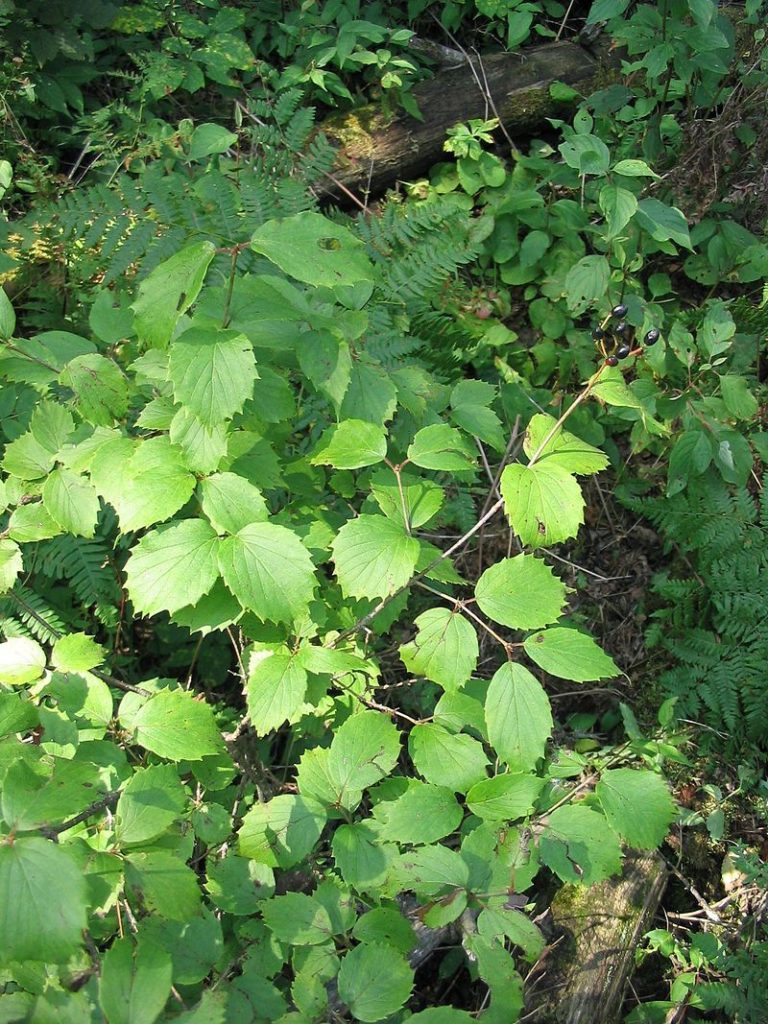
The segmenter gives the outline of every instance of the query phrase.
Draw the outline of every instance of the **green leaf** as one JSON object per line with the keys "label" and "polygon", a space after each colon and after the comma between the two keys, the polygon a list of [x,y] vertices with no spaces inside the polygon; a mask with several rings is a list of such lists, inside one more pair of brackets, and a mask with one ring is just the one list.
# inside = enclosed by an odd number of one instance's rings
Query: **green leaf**
{"label": "green leaf", "polygon": [[63,963],[80,948],[86,922],[86,884],[82,871],[65,848],[38,837],[19,837],[11,844],[0,845],[0,961],[30,961],[51,964]]}
{"label": "green leaf", "polygon": [[638,208],[635,218],[640,227],[647,231],[654,240],[659,241],[671,240],[688,249],[692,249],[687,221],[685,216],[678,208],[669,206],[659,200],[647,198],[639,201]]}
{"label": "green leaf", "polygon": [[300,862],[312,851],[322,832],[326,819],[325,811],[319,803],[306,797],[293,795],[280,795],[264,803],[256,802],[244,817],[238,835],[238,852],[243,856],[273,867],[289,868]]}
{"label": "green leaf", "polygon": [[326,331],[315,331],[311,337],[311,342],[300,344],[297,348],[297,356],[301,370],[318,391],[329,399],[338,412],[350,383],[352,365],[349,344]]}
{"label": "green leaf", "polygon": [[361,942],[366,943],[382,942],[396,948],[406,955],[413,950],[418,941],[412,926],[398,910],[388,907],[375,907],[358,918],[352,931],[354,938]]}
{"label": "green leaf", "polygon": [[349,419],[329,428],[320,440],[318,449],[311,459],[312,464],[326,464],[338,469],[355,469],[380,463],[386,457],[387,445],[384,430],[376,424],[359,420]]}
{"label": "green leaf", "polygon": [[285,721],[292,722],[303,705],[307,689],[308,679],[306,672],[295,655],[290,653],[258,652],[258,660],[249,673],[246,685],[248,716],[258,735],[265,735],[269,732],[280,727]]}
{"label": "green leaf", "polygon": [[573,135],[561,144],[558,148],[566,164],[577,171],[581,175],[589,174],[602,175],[607,172],[610,164],[610,152],[604,142],[597,136],[587,133]]}
{"label": "green leaf", "polygon": [[416,845],[433,843],[454,831],[462,819],[462,811],[450,789],[410,779],[408,789],[395,800],[383,802],[376,805],[374,816],[381,824],[382,839]]}
{"label": "green leaf", "polygon": [[66,468],[59,467],[50,473],[43,486],[42,495],[46,510],[59,527],[67,533],[87,538],[93,538],[100,505],[96,490],[86,478]]}
{"label": "green leaf", "polygon": [[24,733],[39,723],[39,715],[35,706],[21,695],[12,693],[0,693],[0,738],[19,733]]}
{"label": "green leaf", "polygon": [[141,707],[133,720],[136,742],[159,756],[177,761],[181,760],[198,761],[207,755],[221,753],[225,747],[210,706],[186,691],[164,689],[147,700]]}
{"label": "green leaf", "polygon": [[243,614],[243,608],[219,578],[214,584],[210,591],[193,605],[182,608],[172,614],[173,621],[193,632],[199,632],[205,636],[215,630],[222,630],[236,622]]}
{"label": "green leaf", "polygon": [[174,612],[184,607],[196,604],[201,597],[210,591],[218,576],[218,550],[220,542],[211,526],[201,519],[188,519],[148,532],[133,549],[126,565],[127,590],[138,613],[149,615],[162,611]]}
{"label": "green leaf", "polygon": [[578,316],[591,307],[598,307],[604,302],[610,279],[610,267],[606,257],[598,255],[590,255],[582,258],[568,271],[565,281],[566,302],[571,313]]}
{"label": "green leaf", "polygon": [[189,469],[199,473],[210,473],[216,470],[227,452],[228,433],[226,424],[219,423],[208,426],[204,423],[187,408],[181,408],[174,414],[170,424],[169,439],[183,451],[185,464]]}
{"label": "green leaf", "polygon": [[14,510],[8,522],[8,535],[11,539],[23,544],[48,539],[57,535],[62,531],[48,513],[44,505],[40,502],[34,502],[26,505],[21,505]]}
{"label": "green leaf", "polygon": [[390,946],[381,943],[360,944],[348,952],[342,962],[338,977],[339,995],[356,1019],[363,1022],[377,1022],[399,1010],[410,996],[414,978],[413,971],[402,953]]}
{"label": "green leaf", "polygon": [[[10,339],[15,331],[16,321],[16,316],[12,305],[5,291],[0,287],[0,337],[4,340]],[[4,194],[5,188],[2,189]]]}
{"label": "green leaf", "polygon": [[262,914],[265,922],[278,940],[293,945],[316,945],[325,943],[330,940],[333,934],[333,929],[327,909],[314,897],[298,892],[290,892],[265,902],[262,909]]}
{"label": "green leaf", "polygon": [[607,238],[614,238],[622,232],[634,215],[638,208],[638,201],[633,193],[617,185],[609,184],[601,189],[599,196],[599,204],[606,220]]}
{"label": "green leaf", "polygon": [[198,161],[210,156],[223,153],[237,143],[237,135],[214,123],[205,122],[196,126],[192,134],[189,145],[189,160]]}
{"label": "green leaf", "polygon": [[355,419],[382,425],[394,416],[397,405],[397,390],[386,370],[376,364],[369,363],[358,357],[351,364],[348,383],[340,410],[341,419]]}
{"label": "green leaf", "polygon": [[80,811],[100,795],[98,768],[94,765],[62,758],[55,758],[50,774],[39,774],[41,766],[34,769],[21,759],[10,767],[3,780],[2,797],[3,818],[12,829],[26,831],[42,826],[62,822]]}
{"label": "green leaf", "polygon": [[480,914],[477,921],[477,930],[481,935],[491,938],[505,937],[524,951],[525,959],[532,963],[538,959],[545,947],[545,939],[539,928],[520,911],[507,909],[501,910],[486,908]]}
{"label": "green leaf", "polygon": [[535,547],[556,544],[575,536],[583,522],[584,501],[580,486],[573,476],[552,460],[530,466],[515,463],[507,466],[501,475],[501,491],[511,525],[523,544]]}
{"label": "green leaf", "polygon": [[408,460],[425,469],[448,471],[463,471],[475,469],[476,453],[471,444],[461,432],[446,424],[433,424],[418,431],[407,451]]}
{"label": "green leaf", "polygon": [[172,978],[172,963],[170,955],[160,946],[141,938],[136,948],[132,939],[126,937],[115,941],[102,959],[99,981],[99,1004],[109,1024],[153,1024],[161,1014],[171,992]]}
{"label": "green leaf", "polygon": [[196,916],[200,911],[201,895],[196,874],[179,857],[178,853],[159,849],[146,852],[132,852],[127,855],[126,881],[141,894],[141,898],[146,908],[169,920],[184,922]]}
{"label": "green leaf", "polygon": [[354,597],[371,599],[388,597],[407,584],[414,572],[420,551],[419,541],[408,535],[401,526],[382,516],[365,514],[350,520],[342,526],[332,544],[332,548],[337,577],[345,595]]}
{"label": "green leaf", "polygon": [[614,173],[627,177],[646,177],[659,178],[660,176],[653,171],[645,161],[638,159],[624,159],[617,162],[612,169]]}
{"label": "green leaf", "polygon": [[179,318],[192,304],[198,296],[209,265],[215,254],[215,247],[210,241],[203,241],[185,247],[153,270],[140,284],[137,298],[132,307],[135,313],[135,327],[140,338],[148,348],[165,348],[170,340]]}
{"label": "green leaf", "polygon": [[228,588],[245,608],[253,612],[260,620],[293,623],[304,615],[313,596],[315,585],[314,567],[309,554],[295,533],[284,527],[268,522],[256,522],[241,528],[237,534],[222,541],[219,550],[219,569]]}
{"label": "green leaf", "polygon": [[0,595],[12,588],[23,567],[23,561],[21,551],[17,544],[12,540],[3,538],[0,542]]}
{"label": "green leaf", "polygon": [[119,517],[121,532],[130,532],[148,527],[169,518],[189,500],[195,488],[195,478],[185,466],[181,450],[172,445],[167,437],[153,437],[134,445],[127,437],[111,440],[100,446],[94,455],[91,464],[91,479],[98,493],[113,506]]}
{"label": "green leaf", "polygon": [[226,472],[215,474],[201,481],[199,487],[202,510],[218,533],[236,534],[243,528],[255,522],[264,522],[268,517],[268,508],[260,490],[242,477],[233,473]]}
{"label": "green leaf", "polygon": [[458,689],[470,678],[477,665],[479,650],[475,629],[467,619],[456,611],[442,608],[432,608],[421,614],[415,621],[418,632],[414,640],[400,647],[400,656],[408,671],[421,675],[437,683],[447,690]]}
{"label": "green leaf", "polygon": [[622,674],[614,662],[597,644],[592,638],[574,629],[563,627],[553,627],[528,636],[524,643],[524,648],[529,657],[543,670],[556,677],[580,682],[612,678]]}
{"label": "green leaf", "polygon": [[258,228],[251,240],[252,248],[269,259],[288,275],[313,286],[355,285],[359,281],[373,281],[373,268],[366,254],[364,244],[347,229],[312,211],[305,211],[291,217],[269,221]]}
{"label": "green leaf", "polygon": [[553,722],[549,700],[541,685],[527,669],[517,663],[507,663],[496,672],[491,681],[485,703],[485,712],[489,740],[501,759],[513,770],[531,771],[544,754],[547,741],[552,732]]}
{"label": "green leaf", "polygon": [[545,830],[540,839],[539,851],[542,862],[553,871],[565,882],[593,885],[619,872],[621,867],[621,851],[618,838],[602,815],[582,805],[561,806],[549,815]]}
{"label": "green leaf", "polygon": [[332,850],[335,863],[345,882],[363,893],[381,886],[388,873],[397,852],[397,846],[393,843],[382,842],[378,834],[362,821],[352,825],[342,825],[333,833]]}
{"label": "green leaf", "polygon": [[91,637],[83,633],[72,633],[60,637],[55,643],[52,650],[51,659],[53,666],[63,672],[80,672],[87,671],[101,664],[105,659],[104,649]]}
{"label": "green leaf", "polygon": [[3,462],[3,468],[6,473],[24,480],[37,480],[47,475],[54,462],[55,454],[41,444],[30,431],[6,444]]}
{"label": "green leaf", "polygon": [[610,825],[629,845],[643,849],[655,849],[661,845],[676,814],[675,806],[664,780],[653,771],[626,769],[606,770],[594,790]]}
{"label": "green leaf", "polygon": [[45,670],[46,662],[46,657],[45,653],[38,643],[31,638],[23,637],[13,637],[0,644],[0,683],[13,686],[17,686],[32,682],[40,678]]}
{"label": "green leaf", "polygon": [[539,628],[557,620],[563,612],[566,599],[566,588],[543,560],[530,555],[521,554],[511,558],[503,559],[491,566],[482,574],[475,587],[475,596],[479,608],[495,622],[516,629],[530,629]]}
{"label": "green leaf", "polygon": [[757,400],[748,387],[747,382],[743,377],[733,374],[727,374],[720,377],[721,394],[726,407],[733,417],[740,420],[751,420],[756,415],[758,408]]}
{"label": "green leaf", "polygon": [[442,506],[445,497],[443,489],[430,480],[418,478],[403,471],[400,476],[400,487],[393,472],[387,469],[376,472],[371,479],[371,492],[385,516],[402,525],[405,524],[403,504],[408,523],[412,529],[417,529],[431,520]]}
{"label": "green leaf", "polygon": [[124,787],[116,808],[115,834],[116,840],[121,845],[140,844],[148,842],[163,834],[181,815],[187,803],[187,798],[175,768],[171,765],[156,765],[136,770]]}
{"label": "green leaf", "polygon": [[397,730],[387,716],[374,710],[365,710],[351,716],[336,731],[328,753],[327,770],[328,778],[335,789],[338,804],[352,811],[360,800],[359,792],[386,777],[393,769],[400,754],[400,738]]}
{"label": "green leaf", "polygon": [[408,742],[409,752],[417,771],[431,784],[448,788],[456,792],[464,793],[475,783],[485,778],[488,761],[481,743],[467,735],[453,733],[433,722],[415,726],[410,732]]}
{"label": "green leaf", "polygon": [[124,415],[128,407],[130,396],[128,381],[117,364],[111,360],[97,354],[89,354],[76,357],[69,362],[59,376],[59,383],[73,391],[75,400],[75,407],[86,421],[97,426],[110,426]]}
{"label": "green leaf", "polygon": [[172,384],[175,401],[199,418],[204,425],[210,426],[225,422],[241,411],[252,392],[257,375],[253,350],[247,338],[237,331],[194,327],[187,330],[174,340],[170,347],[168,377]]}
{"label": "green leaf", "polygon": [[467,794],[467,806],[472,813],[485,820],[511,822],[531,814],[543,787],[544,780],[534,775],[519,773],[510,773],[484,779],[473,786]]}

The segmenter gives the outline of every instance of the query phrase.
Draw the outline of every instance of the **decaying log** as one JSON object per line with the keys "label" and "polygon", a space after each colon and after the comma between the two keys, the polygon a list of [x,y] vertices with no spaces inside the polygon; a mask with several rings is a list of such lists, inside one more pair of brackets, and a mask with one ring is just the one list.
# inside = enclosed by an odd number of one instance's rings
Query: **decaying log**
{"label": "decaying log", "polygon": [[625,989],[634,967],[634,951],[643,934],[649,929],[666,885],[666,867],[656,854],[632,851],[626,856],[622,876],[611,878],[591,888],[567,885],[558,892],[551,906],[553,934],[552,946],[529,983],[526,993],[526,1020],[534,1024],[616,1024],[621,1018],[621,1007]]}
{"label": "decaying log", "polygon": [[[401,111],[388,121],[376,105],[365,106],[323,121],[319,128],[338,150],[334,175],[345,187],[358,193],[378,194],[398,179],[411,180],[441,158],[447,130],[457,123],[499,115],[509,136],[529,133],[550,118],[564,115],[570,104],[552,99],[549,88],[552,83],[560,80],[584,95],[612,79],[620,59],[606,40],[600,39],[588,49],[572,41],[557,42],[517,52],[471,57],[464,65],[439,72],[434,78],[415,87],[414,94],[424,118],[422,122]],[[331,182],[321,187],[332,197],[341,195]]]}

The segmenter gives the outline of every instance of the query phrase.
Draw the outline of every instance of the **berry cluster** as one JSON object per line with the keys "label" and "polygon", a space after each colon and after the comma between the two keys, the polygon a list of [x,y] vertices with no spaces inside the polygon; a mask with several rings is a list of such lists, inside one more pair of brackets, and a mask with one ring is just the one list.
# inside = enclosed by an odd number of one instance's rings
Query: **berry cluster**
{"label": "berry cluster", "polygon": [[621,361],[632,355],[636,356],[642,353],[642,348],[654,345],[659,340],[660,332],[655,327],[646,333],[641,344],[636,338],[635,328],[624,320],[628,307],[622,303],[615,306],[601,324],[593,330],[592,335],[599,350],[609,366],[616,366]]}

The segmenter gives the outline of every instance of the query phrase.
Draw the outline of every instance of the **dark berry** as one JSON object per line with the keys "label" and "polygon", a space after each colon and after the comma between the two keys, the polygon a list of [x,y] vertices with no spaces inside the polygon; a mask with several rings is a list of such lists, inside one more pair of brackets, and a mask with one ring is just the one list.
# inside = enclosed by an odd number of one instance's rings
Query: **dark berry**
{"label": "dark berry", "polygon": [[657,328],[653,328],[646,333],[644,337],[644,343],[647,347],[656,344],[660,337],[660,332]]}
{"label": "dark berry", "polygon": [[606,333],[601,327],[595,327],[592,332],[592,338],[596,341],[600,341],[606,338]]}
{"label": "dark berry", "polygon": [[606,364],[609,366],[614,367],[618,365],[619,360],[616,355],[611,355],[606,358]]}
{"label": "dark berry", "polygon": [[611,315],[615,318],[623,318],[626,314],[628,310],[627,306],[624,304],[620,304],[613,307]]}
{"label": "dark berry", "polygon": [[615,355],[618,360],[622,360],[628,357],[631,351],[631,346],[625,343],[619,346],[616,350]]}
{"label": "dark berry", "polygon": [[623,336],[627,334],[631,331],[631,327],[626,321],[622,321],[615,326],[614,331],[615,335]]}

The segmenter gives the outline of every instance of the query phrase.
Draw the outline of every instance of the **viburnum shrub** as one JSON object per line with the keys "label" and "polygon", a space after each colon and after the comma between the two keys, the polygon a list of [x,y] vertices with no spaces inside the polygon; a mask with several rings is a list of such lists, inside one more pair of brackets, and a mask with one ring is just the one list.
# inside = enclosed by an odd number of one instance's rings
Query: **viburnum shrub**
{"label": "viburnum shrub", "polygon": [[[368,351],[368,339],[397,303],[380,289],[375,260],[351,228],[310,211],[262,224],[249,243],[218,251],[208,240],[187,245],[143,279],[133,294],[105,289],[95,295],[83,335],[57,330],[17,337],[11,304],[0,297],[5,445],[0,490],[6,515],[0,541],[5,640],[0,645],[0,812],[0,946],[6,1019],[91,1021],[99,1009],[110,1022],[220,1022],[406,1019],[412,1009],[421,923],[444,931],[443,943],[463,948],[468,969],[491,993],[482,1019],[512,1021],[523,1004],[516,959],[536,961],[545,941],[525,910],[526,894],[542,867],[568,882],[592,884],[621,870],[622,845],[656,848],[674,815],[672,799],[656,770],[664,749],[632,729],[629,742],[585,757],[561,745],[544,683],[547,675],[580,683],[616,677],[620,670],[591,636],[567,622],[567,589],[538,550],[576,536],[585,507],[579,478],[604,469],[607,456],[563,428],[570,411],[590,398],[620,406],[637,404],[605,347],[596,371],[558,420],[540,411],[527,424],[518,454],[491,384],[475,379],[443,384],[416,362],[384,365]],[[511,551],[469,579],[463,557],[502,506],[513,530]],[[491,488],[472,525],[457,531],[453,507]],[[468,1020],[466,1012],[445,1007],[439,1021]]]}

